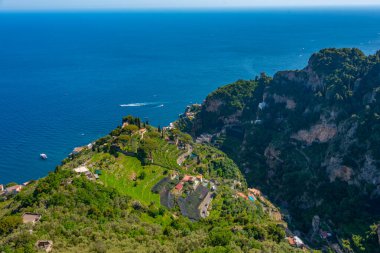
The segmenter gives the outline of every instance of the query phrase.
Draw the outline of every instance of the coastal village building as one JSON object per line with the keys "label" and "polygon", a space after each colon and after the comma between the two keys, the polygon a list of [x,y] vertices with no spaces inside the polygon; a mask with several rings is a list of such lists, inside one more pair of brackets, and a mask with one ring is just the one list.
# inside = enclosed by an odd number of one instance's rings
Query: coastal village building
{"label": "coastal village building", "polygon": [[175,191],[176,189],[177,193],[181,193],[183,188],[183,183],[182,182],[178,183],[175,187]]}
{"label": "coastal village building", "polygon": [[0,186],[0,193],[4,191],[4,187],[1,183]]}
{"label": "coastal village building", "polygon": [[130,124],[128,122],[124,122],[122,126],[122,128],[124,128],[128,126]]}
{"label": "coastal village building", "polygon": [[300,248],[304,248],[305,246],[305,245],[301,239],[297,236],[290,236],[285,239],[287,239],[289,244],[294,247]]}
{"label": "coastal village building", "polygon": [[91,180],[95,180],[99,178],[99,177],[97,174],[96,176],[91,172],[89,171],[84,173],[87,178],[87,179]]}
{"label": "coastal village building", "polygon": [[78,147],[74,148],[74,150],[72,151],[72,155],[73,153],[74,155],[79,153],[85,149],[85,147]]}
{"label": "coastal village building", "polygon": [[188,181],[193,182],[195,181],[193,180],[195,180],[193,176],[185,175],[182,180],[182,182],[190,182]]}
{"label": "coastal village building", "polygon": [[79,147],[75,147],[72,152],[71,155],[75,155],[80,153],[81,152],[86,149],[91,149],[93,147],[93,143],[90,143],[87,145]]}
{"label": "coastal village building", "polygon": [[254,195],[254,196],[259,197],[262,195],[260,190],[253,188],[248,188],[248,191]]}
{"label": "coastal village building", "polygon": [[16,194],[20,192],[22,190],[23,186],[21,185],[16,185],[9,187],[5,189],[5,193],[8,194]]}
{"label": "coastal village building", "polygon": [[[198,177],[187,175],[185,175],[180,182],[176,185],[174,189],[176,192],[177,193],[181,193],[183,189],[184,183],[188,182],[192,184],[194,191],[202,181],[202,176],[196,176]],[[172,180],[177,176],[171,176],[171,180]]]}
{"label": "coastal village building", "polygon": [[294,238],[295,243],[297,247],[302,248],[304,245],[303,241],[297,236],[292,237]]}
{"label": "coastal village building", "polygon": [[37,222],[41,219],[42,215],[41,214],[33,213],[25,213],[22,215],[22,219],[24,224],[29,223],[33,223],[33,224]]}
{"label": "coastal village building", "polygon": [[248,196],[241,192],[237,192],[236,194],[237,196],[242,198],[248,200]]}
{"label": "coastal village building", "polygon": [[207,217],[209,214],[208,210],[214,195],[206,186],[200,185],[195,190],[190,192],[185,196],[180,196],[178,199],[178,204],[182,215],[187,217],[191,220],[198,220]]}
{"label": "coastal village building", "polygon": [[164,132],[165,131],[174,129],[175,127],[173,123],[170,123],[169,126],[165,127],[163,127]]}
{"label": "coastal village building", "polygon": [[[178,183],[178,173],[174,172],[173,174],[157,183],[152,189],[153,192],[160,194],[160,203],[164,206],[170,209],[174,207],[176,202],[178,204],[182,215],[187,217],[192,220],[198,220],[208,216],[212,201],[215,195],[215,181],[203,179],[202,175],[193,176],[189,175],[185,175]],[[170,182],[176,180],[177,183],[174,187]]]}
{"label": "coastal village building", "polygon": [[85,166],[81,166],[74,169],[74,171],[78,173],[84,173],[89,171],[89,169]]}
{"label": "coastal village building", "polygon": [[86,166],[82,166],[75,168],[74,171],[79,174],[84,174],[87,178],[87,179],[91,180],[95,180],[99,178],[99,176],[98,175],[94,175]]}
{"label": "coastal village building", "polygon": [[148,131],[147,130],[146,128],[141,128],[143,129],[139,129],[138,132],[140,136],[140,139],[143,139],[144,138],[144,134]]}
{"label": "coastal village building", "polygon": [[39,240],[38,242],[37,240],[36,247],[38,250],[42,250],[46,252],[51,252],[53,248],[53,242],[49,240]]}

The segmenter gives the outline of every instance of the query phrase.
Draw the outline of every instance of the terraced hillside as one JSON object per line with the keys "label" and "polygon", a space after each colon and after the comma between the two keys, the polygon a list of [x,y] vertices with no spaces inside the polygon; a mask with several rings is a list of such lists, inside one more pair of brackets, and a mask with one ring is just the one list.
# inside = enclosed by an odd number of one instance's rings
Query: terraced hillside
{"label": "terraced hillside", "polygon": [[[65,160],[56,170],[38,181],[32,181],[16,195],[3,195],[0,204],[0,252],[37,252],[39,247],[50,245],[54,252],[290,252],[302,252],[298,249],[290,246],[285,237],[285,222],[271,217],[260,201],[253,202],[237,196],[236,192],[247,192],[246,184],[237,166],[223,153],[211,147],[194,144],[188,136],[174,129],[159,130],[146,124],[141,124],[139,119],[127,116],[123,121],[123,125]],[[152,187],[162,179],[174,174],[183,179],[185,174],[198,175],[201,173],[206,180],[218,181],[218,190],[207,210],[210,215],[195,222],[182,215],[178,206],[168,209],[160,204],[160,195],[152,192]],[[188,145],[192,146],[196,154],[186,157],[184,165],[180,166],[176,163],[179,156],[185,152]],[[22,219],[25,212],[42,218],[33,222]],[[192,191],[189,184],[188,191]]]}

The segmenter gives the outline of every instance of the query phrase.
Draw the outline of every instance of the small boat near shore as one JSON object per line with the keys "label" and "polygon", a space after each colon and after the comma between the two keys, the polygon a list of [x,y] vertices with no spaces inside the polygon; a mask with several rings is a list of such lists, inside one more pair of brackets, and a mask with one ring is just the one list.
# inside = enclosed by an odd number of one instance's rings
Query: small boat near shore
{"label": "small boat near shore", "polygon": [[42,153],[41,155],[40,153],[40,158],[44,160],[46,160],[48,158],[46,154]]}

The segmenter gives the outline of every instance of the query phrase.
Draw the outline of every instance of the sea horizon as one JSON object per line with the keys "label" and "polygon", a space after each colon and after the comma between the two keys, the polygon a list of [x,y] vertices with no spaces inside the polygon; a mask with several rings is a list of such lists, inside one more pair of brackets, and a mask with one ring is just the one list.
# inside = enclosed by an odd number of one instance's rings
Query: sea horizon
{"label": "sea horizon", "polygon": [[365,10],[366,11],[375,11],[380,10],[380,4],[375,4],[373,5],[325,5],[303,6],[298,5],[286,6],[287,5],[279,6],[261,6],[251,7],[253,6],[241,7],[200,7],[188,8],[190,7],[177,8],[173,7],[169,8],[80,8],[74,9],[70,8],[52,9],[0,9],[0,14],[8,13],[13,14],[21,13],[19,14],[32,13],[38,14],[59,13],[67,14],[72,13],[143,13],[207,13],[219,12],[226,13],[238,13],[275,11],[277,12],[300,11],[304,12],[307,11],[314,12],[321,11],[326,12],[347,11],[347,10],[356,12]]}

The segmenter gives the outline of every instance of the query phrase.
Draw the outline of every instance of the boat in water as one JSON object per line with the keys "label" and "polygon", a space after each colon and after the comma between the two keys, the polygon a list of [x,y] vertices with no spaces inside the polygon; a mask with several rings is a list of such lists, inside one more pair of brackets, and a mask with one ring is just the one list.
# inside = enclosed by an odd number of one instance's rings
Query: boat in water
{"label": "boat in water", "polygon": [[48,158],[46,154],[42,153],[41,155],[40,153],[40,158],[44,160],[46,160]]}

